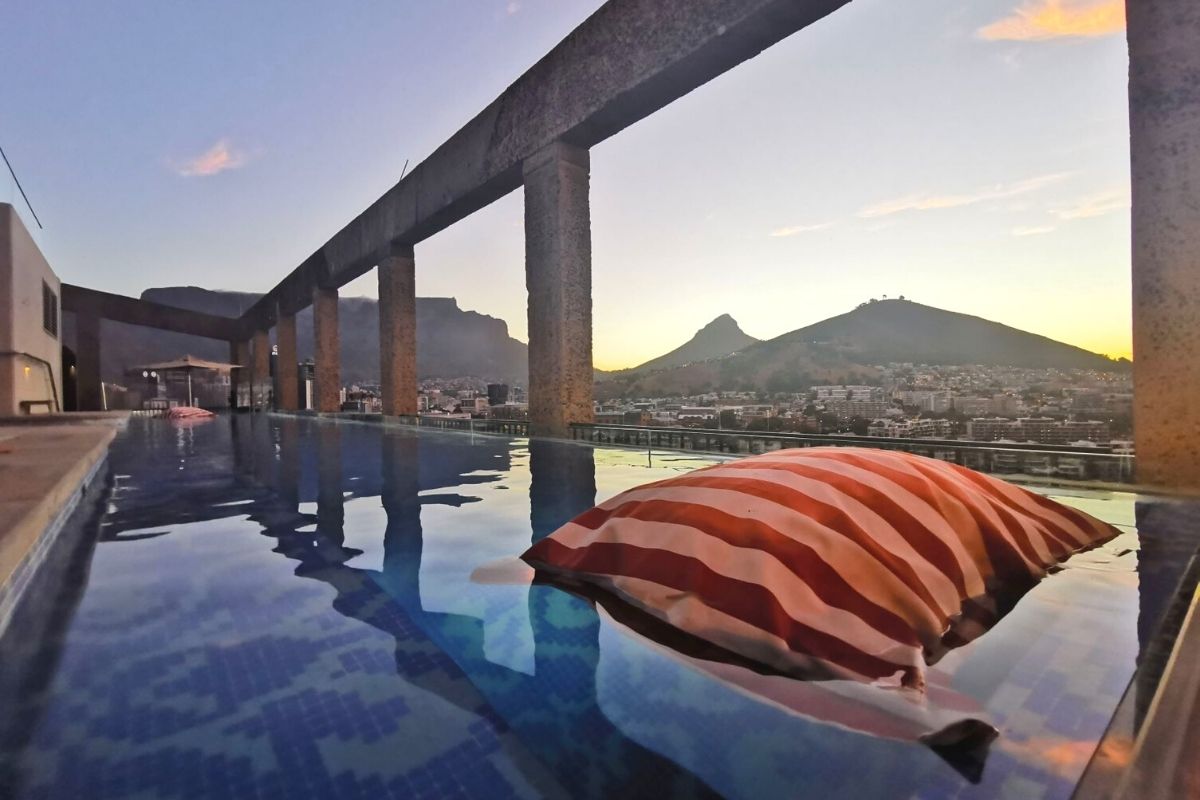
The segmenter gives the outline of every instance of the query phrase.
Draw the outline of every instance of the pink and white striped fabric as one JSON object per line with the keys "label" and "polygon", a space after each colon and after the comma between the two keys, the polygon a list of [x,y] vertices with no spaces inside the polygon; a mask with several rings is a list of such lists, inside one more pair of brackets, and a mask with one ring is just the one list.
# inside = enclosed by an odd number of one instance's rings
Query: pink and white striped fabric
{"label": "pink and white striped fabric", "polygon": [[789,449],[716,465],[629,490],[587,511],[529,549],[522,558],[541,571],[602,587],[683,631],[786,673],[808,677],[838,677],[923,688],[925,667],[949,648],[985,630],[994,612],[987,593],[1002,585],[1028,586],[1068,555],[1116,536],[1117,530],[1089,515],[1003,481],[945,462],[893,451],[853,448]]}
{"label": "pink and white striped fabric", "polygon": [[165,417],[171,420],[202,419],[211,418],[215,416],[213,412],[201,408],[190,406],[180,406],[171,408],[167,411]]}

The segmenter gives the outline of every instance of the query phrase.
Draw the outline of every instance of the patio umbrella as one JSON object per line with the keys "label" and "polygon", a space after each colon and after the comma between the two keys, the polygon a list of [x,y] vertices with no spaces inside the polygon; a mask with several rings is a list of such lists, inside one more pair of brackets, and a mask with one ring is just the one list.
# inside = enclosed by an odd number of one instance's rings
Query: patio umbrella
{"label": "patio umbrella", "polygon": [[133,369],[158,372],[175,371],[183,371],[187,374],[188,396],[188,406],[193,405],[192,372],[196,370],[229,371],[242,368],[241,365],[210,361],[194,357],[186,354],[183,358],[170,361],[137,366]]}

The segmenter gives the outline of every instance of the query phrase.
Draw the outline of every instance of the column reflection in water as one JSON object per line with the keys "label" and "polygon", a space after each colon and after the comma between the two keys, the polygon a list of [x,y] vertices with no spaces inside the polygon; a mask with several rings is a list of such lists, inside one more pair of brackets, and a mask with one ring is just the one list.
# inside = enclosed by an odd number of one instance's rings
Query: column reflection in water
{"label": "column reflection in water", "polygon": [[1139,500],[1136,507],[1136,517],[1139,542],[1138,563],[1139,595],[1138,640],[1139,644],[1138,671],[1136,678],[1135,724],[1139,728],[1148,710],[1173,644],[1156,636],[1166,617],[1175,625],[1180,624],[1186,604],[1179,608],[1172,608],[1174,600],[1190,598],[1194,587],[1179,585],[1200,542],[1200,508],[1196,503],[1164,500]]}
{"label": "column reflection in water", "polygon": [[271,419],[265,415],[254,415],[249,417],[250,431],[253,442],[253,464],[252,468],[254,480],[262,487],[271,487],[275,485],[275,477],[277,462],[277,454],[275,444],[275,435],[276,431]]}
{"label": "column reflection in water", "polygon": [[577,515],[594,505],[596,492],[594,450],[590,447],[531,438],[529,445],[531,478],[530,488],[532,543],[539,541]]}
{"label": "column reflection in water", "polygon": [[[440,464],[452,463],[459,475],[492,468],[494,449],[466,442],[434,442],[415,434],[384,434],[384,506],[387,516],[384,570],[377,581],[450,662],[440,666],[449,679],[458,672],[486,698],[487,713],[500,716],[526,747],[563,785],[575,787],[579,796],[693,796],[705,794],[703,785],[673,763],[635,743],[611,724],[599,707],[596,696],[599,620],[590,602],[548,585],[529,586],[528,602],[534,637],[535,675],[490,661],[485,651],[484,621],[466,614],[427,611],[420,605],[419,576],[422,551],[421,489],[427,492],[426,502],[439,502],[431,491],[455,486],[446,482],[454,477],[437,475]],[[531,539],[541,538],[595,502],[595,469],[592,449],[563,443],[533,441],[530,448],[530,499]],[[462,588],[469,592],[510,591],[515,587],[468,585]],[[402,676],[409,667],[398,637],[397,664]],[[437,463],[424,470],[421,453]]]}
{"label": "column reflection in water", "polygon": [[382,452],[382,504],[388,517],[384,535],[384,556],[383,567],[389,586],[409,608],[419,607],[419,575],[422,550],[422,535],[420,515],[420,503],[419,440],[416,436],[385,433],[381,436]]}
{"label": "column reflection in water", "polygon": [[344,505],[341,442],[341,433],[337,424],[315,424],[315,436],[317,452],[318,485],[317,500],[317,530],[331,542],[340,547],[344,542]]}
{"label": "column reflection in water", "polygon": [[291,510],[297,510],[300,500],[300,480],[301,468],[299,419],[284,416],[278,422],[279,459],[278,472],[278,490],[281,498]]}

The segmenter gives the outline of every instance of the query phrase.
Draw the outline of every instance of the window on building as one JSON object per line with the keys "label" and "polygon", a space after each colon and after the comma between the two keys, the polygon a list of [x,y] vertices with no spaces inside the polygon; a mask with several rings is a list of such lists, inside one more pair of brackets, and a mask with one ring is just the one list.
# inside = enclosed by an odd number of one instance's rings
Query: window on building
{"label": "window on building", "polygon": [[57,296],[47,283],[43,282],[43,326],[47,333],[57,338],[59,334],[59,309]]}

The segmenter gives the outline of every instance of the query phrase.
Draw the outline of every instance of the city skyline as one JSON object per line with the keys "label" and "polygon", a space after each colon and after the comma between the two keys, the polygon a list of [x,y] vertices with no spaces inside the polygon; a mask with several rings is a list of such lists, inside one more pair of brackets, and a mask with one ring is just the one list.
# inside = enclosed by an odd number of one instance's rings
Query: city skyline
{"label": "city skyline", "polygon": [[[1118,2],[981,2],[968,9],[917,1],[900,13],[878,0],[859,0],[595,149],[592,156],[596,367],[632,366],[674,348],[710,319],[728,312],[754,337],[769,339],[886,294],[973,314],[1114,356],[1129,356],[1129,253],[1126,55]],[[188,284],[263,292],[453,131],[598,6],[599,2],[541,2],[475,3],[469,9],[374,6],[348,18],[331,8],[284,15],[282,7],[173,9],[130,3],[128,16],[47,3],[15,8],[12,41],[0,63],[22,77],[0,89],[14,114],[3,139],[47,228],[42,244],[66,280],[133,295],[150,285]],[[462,306],[506,320],[514,337],[526,340],[520,192],[417,246],[417,294],[456,296]],[[373,274],[344,288],[344,295],[375,295]]]}

